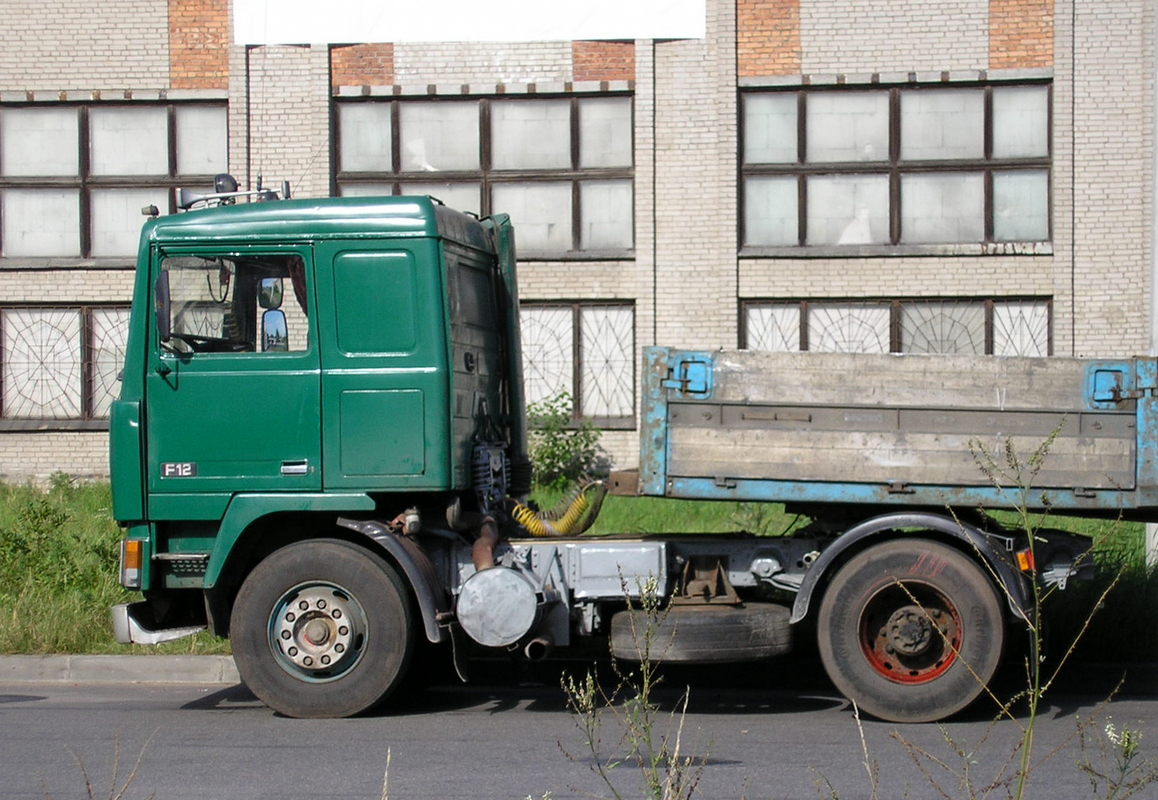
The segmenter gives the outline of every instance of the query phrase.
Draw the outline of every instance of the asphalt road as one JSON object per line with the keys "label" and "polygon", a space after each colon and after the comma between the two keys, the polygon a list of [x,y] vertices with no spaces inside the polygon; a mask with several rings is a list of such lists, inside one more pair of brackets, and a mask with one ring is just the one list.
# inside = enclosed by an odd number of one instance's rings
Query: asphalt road
{"label": "asphalt road", "polygon": [[[86,779],[95,798],[108,798],[133,773],[126,798],[381,798],[389,752],[389,799],[398,800],[469,798],[585,798],[611,795],[596,774],[552,669],[502,675],[506,667],[492,669],[478,685],[438,685],[407,698],[401,707],[377,716],[346,720],[294,720],[276,716],[239,685],[0,682],[0,798],[86,798]],[[681,735],[681,751],[705,761],[697,798],[832,798],[847,800],[872,796],[864,752],[876,772],[880,798],[938,798],[929,776],[941,783],[950,797],[965,797],[955,777],[929,759],[938,758],[957,771],[967,762],[979,786],[1001,774],[1026,719],[991,723],[981,708],[945,725],[904,726],[857,720],[848,706],[806,660],[769,667],[669,674],[657,697],[663,707],[658,729],[673,731],[680,686],[692,682],[691,699]],[[1100,704],[1117,677],[1099,671],[1067,682],[1040,714],[1034,753],[1040,762],[1031,775],[1031,797],[1084,798],[1095,796],[1076,762],[1086,757],[1097,763],[1107,717],[1117,726],[1143,729],[1142,757],[1158,762],[1158,696],[1126,687],[1110,704]],[[644,797],[637,771],[625,764],[610,773],[623,797]],[[625,756],[613,719],[604,723],[603,753]],[[1077,719],[1091,720],[1092,743],[1083,751],[1076,742]]]}

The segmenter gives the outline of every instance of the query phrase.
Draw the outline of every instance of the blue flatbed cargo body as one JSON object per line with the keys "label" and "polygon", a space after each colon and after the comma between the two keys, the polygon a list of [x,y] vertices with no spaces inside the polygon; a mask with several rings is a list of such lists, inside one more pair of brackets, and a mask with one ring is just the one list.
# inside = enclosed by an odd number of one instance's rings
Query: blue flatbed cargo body
{"label": "blue flatbed cargo body", "polygon": [[1155,358],[1103,359],[696,351],[655,347],[645,349],[638,494],[684,498],[897,507],[1048,508],[1063,513],[1158,521],[1158,460],[1155,453],[1158,371]]}

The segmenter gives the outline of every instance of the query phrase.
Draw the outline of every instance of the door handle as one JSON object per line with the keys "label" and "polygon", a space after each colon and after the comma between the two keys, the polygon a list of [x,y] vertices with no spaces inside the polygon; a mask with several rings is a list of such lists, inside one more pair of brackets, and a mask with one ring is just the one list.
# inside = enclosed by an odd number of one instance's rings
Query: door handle
{"label": "door handle", "polygon": [[283,461],[280,470],[282,476],[303,476],[309,474],[309,469],[308,460],[301,460]]}

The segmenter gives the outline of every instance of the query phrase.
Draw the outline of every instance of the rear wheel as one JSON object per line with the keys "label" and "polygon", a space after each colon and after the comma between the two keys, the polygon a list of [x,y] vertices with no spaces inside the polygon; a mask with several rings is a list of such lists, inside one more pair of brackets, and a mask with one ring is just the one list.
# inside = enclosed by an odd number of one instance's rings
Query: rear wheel
{"label": "rear wheel", "polygon": [[820,655],[832,682],[862,710],[882,719],[899,722],[925,722],[941,719],[960,710],[976,699],[992,679],[1000,663],[1005,635],[1005,623],[999,597],[984,571],[970,558],[945,544],[923,539],[900,539],[876,545],[856,555],[835,574],[820,603],[817,629]]}
{"label": "rear wheel", "polygon": [[313,540],[287,545],[260,562],[245,580],[235,602],[231,619],[231,638],[234,655],[242,680],[266,705],[291,717],[345,717],[365,711],[384,699],[403,678],[415,647],[411,611],[404,585],[394,569],[375,553],[341,540]]}

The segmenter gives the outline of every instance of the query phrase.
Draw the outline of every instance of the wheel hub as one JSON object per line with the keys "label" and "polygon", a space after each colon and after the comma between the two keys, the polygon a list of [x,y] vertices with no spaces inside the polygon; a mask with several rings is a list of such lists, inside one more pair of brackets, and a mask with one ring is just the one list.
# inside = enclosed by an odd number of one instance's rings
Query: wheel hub
{"label": "wheel hub", "polygon": [[903,655],[917,655],[926,651],[933,640],[934,629],[928,617],[919,607],[907,606],[896,610],[889,619],[886,627],[889,645],[894,651]]}
{"label": "wheel hub", "polygon": [[898,683],[917,684],[932,681],[948,670],[956,660],[961,645],[963,626],[955,606],[940,592],[920,582],[908,582],[902,586],[890,586],[877,593],[865,607],[860,625],[861,647],[870,665],[881,676]]}
{"label": "wheel hub", "polygon": [[271,631],[282,657],[298,668],[310,673],[331,671],[352,655],[360,632],[352,622],[357,618],[350,601],[333,587],[315,586],[303,589],[281,605]]}

